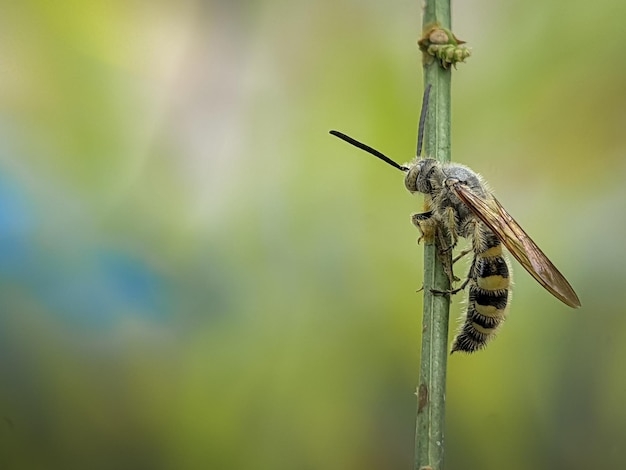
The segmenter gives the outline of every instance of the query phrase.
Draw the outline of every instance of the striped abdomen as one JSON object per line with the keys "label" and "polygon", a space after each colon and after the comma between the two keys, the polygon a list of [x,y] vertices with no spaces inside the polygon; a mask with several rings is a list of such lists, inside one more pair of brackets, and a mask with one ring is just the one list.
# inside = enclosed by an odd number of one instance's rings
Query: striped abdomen
{"label": "striped abdomen", "polygon": [[503,256],[501,243],[494,234],[480,223],[473,238],[474,259],[468,275],[468,302],[465,321],[453,342],[451,352],[460,351],[470,353],[484,348],[489,340],[495,335],[496,331],[504,319],[509,298],[510,277],[508,264]]}

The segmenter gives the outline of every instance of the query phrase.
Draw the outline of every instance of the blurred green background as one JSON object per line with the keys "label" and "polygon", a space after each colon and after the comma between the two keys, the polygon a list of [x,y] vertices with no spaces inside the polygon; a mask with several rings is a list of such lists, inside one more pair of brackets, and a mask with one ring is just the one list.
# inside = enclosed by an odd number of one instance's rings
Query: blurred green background
{"label": "blurred green background", "polygon": [[[400,173],[328,135],[331,127],[349,133],[404,163],[413,157],[422,87],[417,43],[421,22],[419,1],[328,1],[35,1],[3,2],[0,34],[0,469],[412,469],[421,319],[421,251],[408,217],[421,209],[421,198],[406,193]],[[453,4],[454,31],[472,47],[474,55],[453,74],[453,158],[482,173],[500,198],[577,289],[584,307],[574,312],[550,296],[515,263],[516,287],[508,321],[490,348],[472,356],[452,355],[448,369],[446,469],[558,469],[621,468],[626,456],[626,310],[624,306],[626,205],[626,57],[624,53],[626,4],[616,0],[539,2],[478,0]],[[458,296],[451,313],[457,319],[463,304]]]}

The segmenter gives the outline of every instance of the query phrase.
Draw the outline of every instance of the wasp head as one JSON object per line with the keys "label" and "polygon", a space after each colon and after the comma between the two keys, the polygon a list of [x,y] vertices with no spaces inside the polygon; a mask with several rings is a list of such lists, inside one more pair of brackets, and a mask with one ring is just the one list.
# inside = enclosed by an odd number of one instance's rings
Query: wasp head
{"label": "wasp head", "polygon": [[430,194],[440,186],[440,185],[434,177],[438,169],[440,170],[440,166],[436,160],[428,158],[426,159],[419,159],[409,166],[405,179],[405,187],[412,193],[418,192],[426,194]]}

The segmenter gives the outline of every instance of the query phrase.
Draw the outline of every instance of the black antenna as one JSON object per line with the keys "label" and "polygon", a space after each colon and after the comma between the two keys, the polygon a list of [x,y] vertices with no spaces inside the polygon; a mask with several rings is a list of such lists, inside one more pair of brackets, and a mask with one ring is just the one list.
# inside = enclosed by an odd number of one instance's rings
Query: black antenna
{"label": "black antenna", "polygon": [[348,136],[338,131],[332,130],[329,133],[369,153],[375,156],[389,164],[394,167],[404,172],[410,171],[407,167],[400,165],[379,151]]}
{"label": "black antenna", "polygon": [[417,156],[418,158],[422,156],[421,155],[423,140],[425,121],[427,116],[429,100],[429,97],[432,85],[428,84],[424,92],[419,124],[418,131]]}

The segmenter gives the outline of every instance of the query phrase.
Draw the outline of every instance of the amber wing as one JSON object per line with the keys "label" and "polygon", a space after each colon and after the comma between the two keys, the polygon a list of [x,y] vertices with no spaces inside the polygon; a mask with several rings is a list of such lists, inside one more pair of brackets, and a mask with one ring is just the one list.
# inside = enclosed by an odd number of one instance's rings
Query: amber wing
{"label": "amber wing", "polygon": [[566,279],[514,219],[502,206],[496,198],[491,195],[486,199],[475,194],[465,185],[457,182],[450,185],[451,189],[462,202],[467,205],[471,212],[490,228],[518,261],[545,289],[567,305],[575,308],[581,305],[577,295]]}

